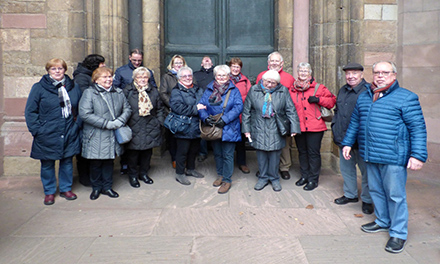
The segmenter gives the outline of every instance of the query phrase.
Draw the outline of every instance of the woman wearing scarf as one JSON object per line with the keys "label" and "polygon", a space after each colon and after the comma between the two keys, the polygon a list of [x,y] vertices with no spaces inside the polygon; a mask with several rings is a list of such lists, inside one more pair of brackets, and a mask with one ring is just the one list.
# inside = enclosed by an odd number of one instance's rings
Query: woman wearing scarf
{"label": "woman wearing scarf", "polygon": [[[167,113],[170,111],[170,98],[172,89],[177,85],[178,81],[177,77],[177,73],[179,69],[187,65],[185,60],[182,55],[175,54],[172,58],[167,68],[168,72],[162,76],[159,90],[161,99],[165,105],[168,110]],[[176,140],[173,134],[168,130],[166,130],[166,137],[168,149],[170,154],[173,168],[176,168],[176,157],[175,159],[176,151]]]}
{"label": "woman wearing scarf", "polygon": [[255,190],[260,191],[271,182],[273,190],[278,192],[282,189],[279,178],[279,162],[282,148],[286,146],[286,137],[281,135],[278,130],[276,120],[277,116],[283,116],[290,121],[290,136],[294,136],[298,133],[300,133],[300,129],[298,117],[295,107],[289,95],[289,90],[280,83],[280,76],[278,72],[274,70],[269,70],[262,76],[262,80],[257,84],[252,86],[245,100],[242,117],[242,131],[249,140],[251,145],[256,149],[257,159],[260,173],[258,181],[254,188]]}
{"label": "woman wearing scarf", "polygon": [[95,70],[92,75],[92,79],[94,85],[85,90],[80,100],[79,107],[79,114],[83,122],[82,156],[90,161],[90,179],[93,190],[90,196],[90,200],[97,200],[101,193],[113,198],[119,197],[118,193],[112,189],[113,181],[113,165],[114,159],[122,154],[123,149],[116,140],[114,131],[124,125],[131,115],[131,109],[129,104],[121,89],[113,87],[113,71],[106,67],[100,67]]}
{"label": "woman wearing scarf", "polygon": [[200,134],[199,125],[198,110],[202,109],[206,109],[206,107],[198,103],[202,96],[204,90],[193,83],[193,72],[191,68],[187,67],[183,67],[177,72],[178,83],[171,93],[170,103],[172,112],[177,115],[191,117],[191,122],[188,130],[182,133],[178,131],[175,135],[177,145],[176,160],[176,180],[183,185],[190,185],[191,183],[187,178],[187,176],[192,176],[198,178],[203,178],[204,176],[195,170],[195,161],[200,145]]}
{"label": "woman wearing scarf", "polygon": [[330,109],[333,108],[336,102],[336,98],[324,85],[320,85],[314,96],[315,87],[317,84],[312,76],[312,70],[309,63],[301,62],[298,66],[298,78],[294,83],[294,87],[290,92],[293,101],[297,110],[300,122],[301,130],[301,134],[294,137],[299,154],[299,158],[301,178],[296,183],[297,187],[305,185],[303,189],[307,191],[314,190],[318,185],[319,177],[321,166],[321,156],[320,151],[322,138],[324,133],[327,129],[325,122],[320,117],[320,112],[319,105]]}
{"label": "woman wearing scarf", "polygon": [[[124,92],[131,107],[132,111],[131,116],[127,124],[132,130],[132,140],[125,145],[128,168],[129,184],[135,188],[141,187],[137,177],[147,184],[153,184],[153,180],[148,175],[153,148],[161,145],[162,141],[161,132],[161,126],[164,120],[165,110],[162,101],[156,88],[149,85],[150,71],[144,67],[138,67],[133,72],[133,82],[125,87]],[[139,170],[136,168],[139,163]]]}
{"label": "woman wearing scarf", "polygon": [[57,189],[57,180],[55,174],[55,161],[59,159],[59,172],[58,176],[60,196],[68,200],[74,200],[78,197],[71,191],[73,175],[72,157],[80,152],[79,126],[76,122],[78,111],[78,105],[81,95],[81,91],[78,85],[73,82],[71,78],[64,73],[68,70],[65,60],[55,58],[48,61],[45,68],[48,74],[44,75],[39,82],[34,84],[30,92],[25,109],[26,124],[33,137],[31,154],[31,158],[39,159],[41,163],[41,169],[40,174],[45,194],[44,205],[50,205],[54,204],[55,200],[54,196]]}
{"label": "woman wearing scarf", "polygon": [[[249,80],[241,71],[243,64],[241,59],[237,57],[231,59],[228,63],[231,71],[230,76],[231,80],[240,91],[243,102],[244,103],[246,97],[250,88],[251,88],[251,84]],[[242,172],[246,174],[251,173],[247,165],[246,160],[245,136],[242,133],[242,140],[236,143],[236,159],[238,167]],[[241,115],[240,120],[241,122]]]}
{"label": "woman wearing scarf", "polygon": [[[199,109],[199,115],[202,121],[210,125],[215,125],[219,127],[223,127],[222,139],[211,141],[215,160],[218,177],[213,184],[214,187],[220,187],[218,193],[223,194],[228,192],[231,186],[231,179],[234,167],[234,152],[236,142],[241,141],[241,136],[239,116],[241,114],[243,106],[241,95],[238,89],[229,78],[230,68],[226,65],[219,65],[214,68],[214,76],[215,80],[208,85],[199,103],[207,107],[204,109]],[[213,116],[222,113],[224,114],[216,124],[209,115]],[[223,111],[223,105],[227,95],[230,90],[230,95],[226,107]]]}

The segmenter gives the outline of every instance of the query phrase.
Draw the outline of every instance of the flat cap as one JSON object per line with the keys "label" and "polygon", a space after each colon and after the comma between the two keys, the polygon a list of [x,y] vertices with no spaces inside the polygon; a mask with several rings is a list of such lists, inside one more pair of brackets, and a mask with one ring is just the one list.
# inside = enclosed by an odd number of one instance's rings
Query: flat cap
{"label": "flat cap", "polygon": [[344,71],[349,70],[358,70],[363,71],[364,69],[364,67],[360,64],[352,62],[349,63],[343,67],[343,69]]}

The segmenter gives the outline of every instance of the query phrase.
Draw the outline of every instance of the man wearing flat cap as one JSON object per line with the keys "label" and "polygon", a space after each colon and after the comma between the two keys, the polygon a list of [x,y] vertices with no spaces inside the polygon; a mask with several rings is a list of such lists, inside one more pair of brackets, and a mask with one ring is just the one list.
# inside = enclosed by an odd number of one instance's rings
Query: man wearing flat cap
{"label": "man wearing flat cap", "polygon": [[334,110],[334,117],[331,123],[334,143],[339,146],[340,166],[340,170],[344,180],[343,188],[344,194],[343,196],[334,200],[335,204],[342,205],[349,203],[355,203],[359,201],[358,195],[356,163],[362,175],[361,193],[362,207],[363,214],[372,214],[374,210],[371,197],[369,192],[367,174],[365,161],[360,156],[357,142],[354,144],[351,150],[351,154],[352,158],[348,160],[344,159],[342,153],[342,143],[349,125],[351,116],[356,104],[358,96],[367,89],[367,83],[363,77],[363,72],[364,68],[361,64],[350,62],[342,68],[345,72],[346,84],[338,91],[336,106]]}

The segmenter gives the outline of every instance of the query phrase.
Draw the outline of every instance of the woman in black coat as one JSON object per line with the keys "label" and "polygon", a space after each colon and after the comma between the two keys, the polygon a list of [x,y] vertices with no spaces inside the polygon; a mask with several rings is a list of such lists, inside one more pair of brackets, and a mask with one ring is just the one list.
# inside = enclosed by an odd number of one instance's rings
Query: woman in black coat
{"label": "woman in black coat", "polygon": [[[140,187],[138,177],[147,184],[153,184],[153,180],[148,175],[153,148],[161,145],[162,141],[161,132],[161,126],[164,120],[165,110],[157,88],[149,85],[150,71],[144,67],[139,67],[133,71],[133,82],[125,87],[124,92],[131,107],[132,111],[131,116],[128,122],[129,127],[132,129],[133,137],[131,141],[125,145],[128,169],[128,173],[130,185],[135,188]],[[139,163],[139,171],[136,169]]]}
{"label": "woman in black coat", "polygon": [[174,87],[171,93],[170,102],[171,112],[180,116],[185,116],[191,119],[191,122],[188,130],[180,133],[178,131],[175,135],[177,145],[176,158],[176,180],[184,185],[189,185],[191,184],[187,177],[188,176],[192,176],[198,178],[203,178],[204,176],[195,170],[195,161],[200,145],[200,134],[199,125],[198,110],[207,108],[205,106],[198,103],[200,100],[204,90],[193,83],[193,72],[191,68],[187,67],[183,67],[177,72],[178,83],[176,87]]}
{"label": "woman in black coat", "polygon": [[72,81],[65,73],[67,70],[67,65],[65,61],[61,59],[51,59],[46,64],[46,69],[48,74],[43,76],[39,82],[34,84],[30,92],[25,109],[26,124],[34,139],[32,145],[31,157],[41,161],[41,169],[40,174],[45,194],[44,205],[51,205],[55,202],[54,198],[57,188],[57,180],[55,174],[55,161],[60,160],[58,177],[60,196],[69,200],[73,200],[78,197],[71,191],[73,175],[73,169],[72,160],[74,155],[80,153],[79,127],[76,121],[78,113],[78,104],[80,99],[81,93],[79,86]]}

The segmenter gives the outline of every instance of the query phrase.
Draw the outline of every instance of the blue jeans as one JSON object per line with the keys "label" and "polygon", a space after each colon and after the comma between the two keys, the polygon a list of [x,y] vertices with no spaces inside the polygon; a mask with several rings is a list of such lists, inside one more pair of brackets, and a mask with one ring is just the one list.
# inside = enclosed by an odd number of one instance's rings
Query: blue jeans
{"label": "blue jeans", "polygon": [[362,176],[362,180],[361,184],[362,188],[361,193],[361,198],[363,202],[372,204],[372,200],[369,192],[368,181],[366,166],[365,162],[360,156],[358,149],[352,149],[350,153],[352,158],[346,161],[343,157],[342,150],[343,149],[339,148],[339,154],[340,160],[339,164],[340,166],[340,170],[344,180],[343,188],[344,192],[344,196],[351,199],[358,197],[357,176],[356,163],[361,171]]}
{"label": "blue jeans", "polygon": [[206,141],[202,139],[200,141],[199,155],[202,156],[207,156],[208,154],[208,145],[207,141]]}
{"label": "blue jeans", "polygon": [[260,173],[260,178],[263,179],[267,180],[271,182],[277,180],[279,180],[279,163],[281,152],[281,148],[280,150],[270,151],[268,151],[256,150],[258,165]]}
{"label": "blue jeans", "polygon": [[234,165],[234,153],[236,142],[229,142],[218,140],[214,140],[216,141],[211,141],[212,146],[216,165],[216,170],[218,175],[223,177],[223,182],[231,183],[231,178],[233,173]]}
{"label": "blue jeans", "polygon": [[[55,160],[40,160],[41,164],[41,170],[40,175],[44,190],[45,195],[55,194],[57,189],[57,182],[55,172]],[[59,185],[59,191],[64,192],[71,191],[72,184],[73,178],[73,170],[72,157],[68,157],[60,160],[58,177]]]}
{"label": "blue jeans", "polygon": [[389,227],[389,231],[390,237],[394,237],[406,240],[408,232],[408,210],[406,198],[406,192],[405,188],[407,177],[407,171],[404,166],[394,165],[388,165],[372,163],[367,163],[368,182],[370,189],[370,194],[374,203],[375,209],[375,213],[377,218],[375,221],[380,227]]}

